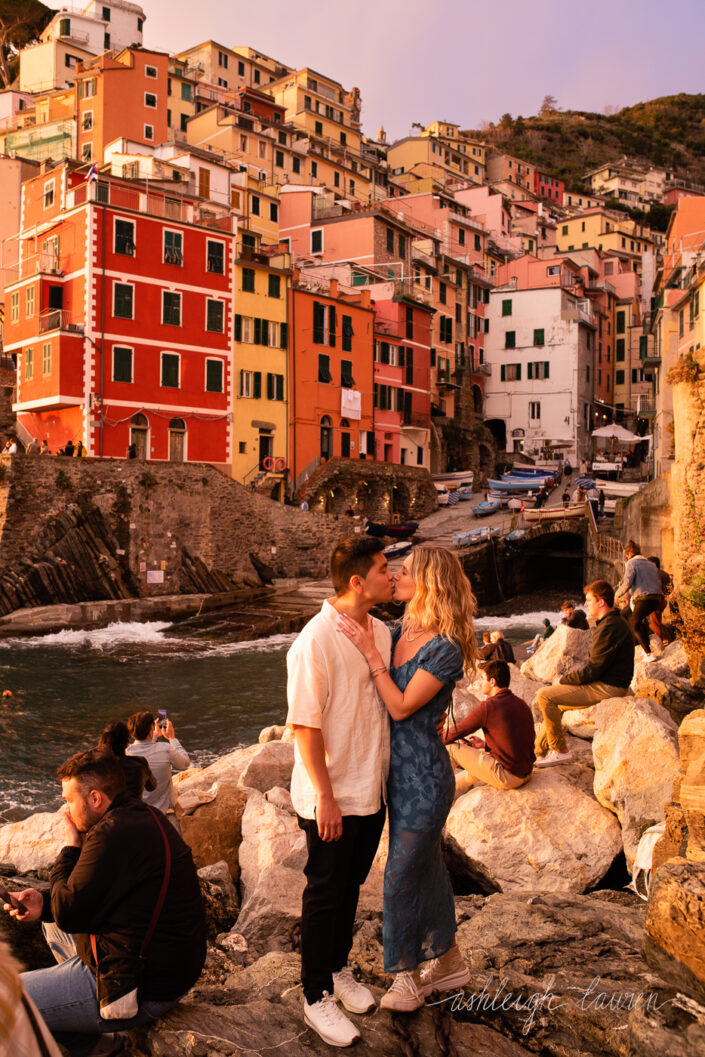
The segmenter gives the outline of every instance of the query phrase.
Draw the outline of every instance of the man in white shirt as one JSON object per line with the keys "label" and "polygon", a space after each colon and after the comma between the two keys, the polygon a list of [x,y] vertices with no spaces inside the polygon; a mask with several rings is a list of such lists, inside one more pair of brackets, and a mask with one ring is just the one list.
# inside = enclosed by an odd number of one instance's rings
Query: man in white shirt
{"label": "man in white shirt", "polygon": [[[180,828],[173,813],[175,798],[172,780],[172,767],[177,770],[183,770],[190,766],[190,758],[175,735],[172,720],[165,720],[165,727],[157,726],[151,712],[144,711],[133,714],[129,719],[127,724],[130,735],[136,740],[125,750],[128,755],[141,756],[146,760],[157,782],[156,788],[152,791],[144,791],[142,800],[166,814],[178,830]],[[162,736],[166,741],[159,741]]]}
{"label": "man in white shirt", "polygon": [[[355,980],[348,962],[359,892],[373,862],[385,820],[385,797],[389,760],[389,720],[363,655],[337,628],[339,614],[345,613],[366,628],[371,607],[392,600],[392,578],[379,540],[355,535],[338,543],[331,556],[331,577],[336,594],[301,631],[288,653],[288,723],[295,733],[295,758],[291,788],[293,804],[307,838],[308,860],[305,869],[307,882],[302,901],[301,940],[304,1019],[329,1045],[348,1046],[360,1036],[357,1028],[335,1004],[338,998],[349,1012],[364,1013],[376,1006],[371,992]],[[391,634],[381,621],[373,620],[375,640],[387,666],[390,660]]]}

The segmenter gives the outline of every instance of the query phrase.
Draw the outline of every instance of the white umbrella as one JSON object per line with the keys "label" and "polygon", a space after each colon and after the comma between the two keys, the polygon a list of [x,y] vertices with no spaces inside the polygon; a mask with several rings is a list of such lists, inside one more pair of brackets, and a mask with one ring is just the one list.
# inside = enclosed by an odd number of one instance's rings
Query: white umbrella
{"label": "white umbrella", "polygon": [[598,428],[591,433],[592,437],[609,438],[630,444],[640,442],[644,440],[644,438],[631,432],[620,425],[614,423]]}

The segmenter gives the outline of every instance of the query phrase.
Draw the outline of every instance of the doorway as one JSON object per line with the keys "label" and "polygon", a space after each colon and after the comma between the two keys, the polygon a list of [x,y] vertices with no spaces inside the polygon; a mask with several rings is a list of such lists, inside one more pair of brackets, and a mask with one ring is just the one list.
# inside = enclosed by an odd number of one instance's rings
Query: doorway
{"label": "doorway", "polygon": [[130,444],[135,446],[136,454],[137,459],[147,460],[148,444],[148,437],[149,425],[147,417],[141,413],[134,415],[131,421],[130,436]]}
{"label": "doorway", "polygon": [[180,418],[173,418],[169,424],[169,461],[180,462],[184,462],[186,428],[184,420]]}

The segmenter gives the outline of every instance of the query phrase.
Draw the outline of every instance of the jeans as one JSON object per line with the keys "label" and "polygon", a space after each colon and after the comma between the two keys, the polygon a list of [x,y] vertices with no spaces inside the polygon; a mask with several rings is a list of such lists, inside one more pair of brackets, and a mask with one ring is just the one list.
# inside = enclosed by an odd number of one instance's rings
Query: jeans
{"label": "jeans", "polygon": [[541,709],[544,719],[536,734],[535,751],[537,757],[545,756],[549,749],[563,753],[567,750],[565,736],[562,726],[562,713],[569,710],[585,708],[607,699],[626,696],[629,692],[629,688],[616,687],[602,682],[580,685],[558,684],[542,688],[537,695],[537,703]]}
{"label": "jeans", "polygon": [[642,647],[647,655],[650,654],[650,632],[647,619],[653,612],[658,612],[664,597],[660,595],[640,595],[633,600],[633,608],[628,616],[628,620],[636,640]]}
{"label": "jeans", "polygon": [[43,929],[48,945],[59,964],[52,967],[21,973],[21,979],[25,992],[31,997],[56,1040],[67,1048],[72,1057],[85,1057],[94,1047],[102,1034],[124,1031],[153,1021],[175,1006],[179,999],[142,1002],[136,1016],[127,1020],[103,1020],[100,1016],[96,993],[96,979],[93,972],[77,957],[74,937],[64,932],[53,924],[44,924]]}
{"label": "jeans", "polygon": [[343,833],[338,841],[325,842],[318,836],[317,821],[298,817],[299,826],[304,830],[307,840],[308,858],[305,871],[307,881],[302,900],[301,935],[302,982],[305,999],[310,1004],[321,1000],[324,991],[333,994],[332,973],[340,971],[345,966],[352,945],[354,924],[360,889],[368,874],[378,847],[385,820],[385,807],[371,816],[343,816]]}

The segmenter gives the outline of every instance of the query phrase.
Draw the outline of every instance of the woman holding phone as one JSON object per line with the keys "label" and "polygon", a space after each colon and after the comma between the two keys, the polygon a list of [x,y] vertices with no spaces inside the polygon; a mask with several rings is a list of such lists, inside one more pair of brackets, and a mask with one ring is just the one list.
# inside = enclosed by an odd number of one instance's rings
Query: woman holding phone
{"label": "woman holding phone", "polygon": [[156,789],[152,792],[145,792],[142,797],[144,801],[167,815],[172,823],[179,829],[174,813],[175,796],[172,780],[172,769],[182,770],[190,766],[190,758],[175,735],[172,722],[163,714],[158,725],[152,713],[147,711],[141,711],[130,716],[127,726],[130,734],[135,740],[126,750],[129,756],[141,756],[146,760],[157,782]]}
{"label": "woman holding phone", "polygon": [[389,852],[385,871],[383,936],[385,971],[397,975],[381,1002],[383,1008],[409,1012],[422,1006],[428,993],[460,988],[470,977],[455,941],[456,924],[453,892],[441,849],[441,836],[455,793],[452,763],[435,728],[451,703],[453,688],[462,675],[475,669],[478,654],[473,625],[476,602],[459,561],[449,552],[438,547],[419,546],[409,554],[394,582],[394,599],[407,604],[404,617],[392,633],[392,661],[388,671],[370,633],[345,616],[339,618],[340,629],[365,655],[378,692],[391,717],[391,752],[388,788]]}

